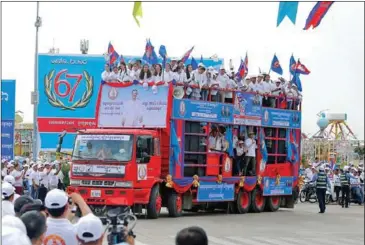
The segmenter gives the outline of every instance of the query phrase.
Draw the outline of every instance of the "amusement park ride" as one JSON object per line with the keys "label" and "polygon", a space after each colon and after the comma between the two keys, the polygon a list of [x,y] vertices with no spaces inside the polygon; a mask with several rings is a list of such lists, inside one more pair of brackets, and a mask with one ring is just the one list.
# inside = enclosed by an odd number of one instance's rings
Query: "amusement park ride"
{"label": "amusement park ride", "polygon": [[347,113],[328,113],[327,110],[322,110],[317,114],[318,118],[317,123],[319,129],[315,134],[310,137],[302,137],[302,154],[306,156],[306,159],[313,161],[317,156],[320,161],[332,162],[340,165],[345,162],[350,162],[360,160],[354,151],[356,147],[363,145],[363,141],[359,141],[347,123]]}

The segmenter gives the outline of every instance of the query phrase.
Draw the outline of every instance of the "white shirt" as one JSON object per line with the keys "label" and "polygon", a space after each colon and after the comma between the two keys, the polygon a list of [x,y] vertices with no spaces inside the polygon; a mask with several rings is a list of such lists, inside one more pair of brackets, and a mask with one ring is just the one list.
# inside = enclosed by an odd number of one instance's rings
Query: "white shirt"
{"label": "white shirt", "polygon": [[19,171],[15,169],[11,172],[10,176],[11,174],[15,179],[14,186],[17,187],[21,187],[23,184],[23,180],[22,178],[16,179],[17,178],[22,175],[22,171]]}
{"label": "white shirt", "polygon": [[51,242],[55,242],[54,244],[77,245],[79,244],[76,237],[76,231],[75,233],[76,223],[74,226],[69,220],[65,219],[58,219],[50,218],[51,217],[47,218],[47,229],[43,243],[44,245],[52,244],[54,243]]}
{"label": "white shirt", "polygon": [[306,168],[305,170],[305,174],[308,179],[311,180],[313,176],[313,172],[312,172],[311,168]]}
{"label": "white shirt", "polygon": [[6,167],[2,169],[2,175],[4,178],[7,174],[8,176],[7,172],[7,168]]}
{"label": "white shirt", "polygon": [[172,81],[173,79],[173,72],[171,71],[164,71],[163,76],[163,81],[166,83],[168,83]]}
{"label": "white shirt", "polygon": [[244,147],[242,146],[243,147],[237,146],[236,145],[236,150],[237,156],[242,156],[244,152]]}
{"label": "white shirt", "polygon": [[129,72],[127,71],[120,71],[119,76],[120,81],[124,82],[131,81],[131,79],[129,75]]}
{"label": "white shirt", "polygon": [[334,186],[341,186],[340,176],[335,174],[333,175],[334,181]]}
{"label": "white shirt", "polygon": [[160,77],[160,75],[154,75],[152,79],[153,81],[157,83],[158,82],[162,81],[162,72]]}
{"label": "white shirt", "polygon": [[256,155],[256,150],[257,146],[256,145],[256,141],[254,139],[248,138],[245,140],[245,144],[248,149],[247,154],[246,152],[246,156],[253,157],[257,156]]}
{"label": "white shirt", "polygon": [[264,83],[262,80],[261,82],[257,83],[259,82],[256,82],[257,85],[256,86],[257,91],[261,94],[263,94],[264,90],[263,82]]}
{"label": "white shirt", "polygon": [[43,184],[44,186],[44,187],[48,188],[49,184],[49,174],[46,173],[48,172],[47,169],[43,169],[45,170],[43,172],[39,172],[40,184]]}
{"label": "white shirt", "polygon": [[257,82],[254,83],[252,82],[247,86],[249,87],[249,91],[252,92],[257,92],[259,89]]}
{"label": "white shirt", "polygon": [[191,81],[191,84],[194,84],[199,85],[200,90],[204,85],[207,85],[207,77],[205,72],[201,74],[197,71],[199,70],[196,70],[192,72],[192,73],[194,77],[194,81]]}
{"label": "white shirt", "polygon": [[12,202],[7,200],[3,200],[5,201],[2,201],[2,217],[4,217],[6,215],[10,215],[15,216],[14,206]]}
{"label": "white shirt", "polygon": [[124,126],[122,122],[122,126],[126,127],[133,126],[138,126],[143,125],[143,120],[144,106],[143,106],[141,101],[137,99],[138,100],[133,101],[133,100],[126,101],[126,103],[124,104],[122,121],[124,121]]}
{"label": "white shirt", "polygon": [[57,172],[54,168],[49,174],[49,185],[52,186],[57,186],[58,184],[58,176],[54,174]]}
{"label": "white shirt", "polygon": [[103,73],[101,75],[102,80],[104,81],[108,81],[110,79],[110,75],[111,73],[107,71],[103,71]]}
{"label": "white shirt", "polygon": [[186,77],[185,72],[177,73],[178,72],[174,73],[174,76],[173,76],[177,83],[178,82],[184,82]]}
{"label": "white shirt", "polygon": [[[280,95],[280,94],[282,90],[282,86],[281,85],[277,86],[276,84],[273,84],[272,89],[272,94],[277,96]],[[276,89],[280,89],[281,90],[273,91]]]}
{"label": "white shirt", "polygon": [[32,184],[34,179],[35,184],[38,185],[39,185],[39,172],[37,171],[33,171],[30,176],[30,180]]}
{"label": "white shirt", "polygon": [[[231,79],[229,79],[227,84],[227,88],[229,89],[233,89],[237,88],[237,85],[235,81]],[[226,98],[231,98],[233,97],[233,93],[231,92],[226,92],[225,95]]]}
{"label": "white shirt", "polygon": [[265,94],[270,94],[272,90],[272,84],[269,82],[267,82],[263,81],[261,87],[262,85],[262,92]]}
{"label": "white shirt", "polygon": [[111,80],[116,81],[120,81],[121,80],[120,77],[119,73],[112,72],[109,77]]}
{"label": "white shirt", "polygon": [[217,81],[219,82],[219,87],[224,89],[227,88],[228,88],[228,84],[229,78],[227,74],[222,74],[224,75],[219,74],[217,77]]}
{"label": "white shirt", "polygon": [[209,148],[211,149],[215,149],[216,145],[216,137],[212,136],[210,136],[209,139]]}

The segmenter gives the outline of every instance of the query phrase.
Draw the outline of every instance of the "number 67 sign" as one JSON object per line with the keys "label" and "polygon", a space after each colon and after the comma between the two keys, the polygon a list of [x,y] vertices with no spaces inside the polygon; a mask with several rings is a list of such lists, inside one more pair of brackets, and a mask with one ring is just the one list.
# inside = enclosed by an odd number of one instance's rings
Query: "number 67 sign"
{"label": "number 67 sign", "polygon": [[[54,68],[46,75],[44,80],[45,88],[45,93],[48,97],[48,101],[52,106],[61,108],[65,110],[74,110],[77,108],[82,108],[86,106],[89,102],[92,96],[93,92],[93,87],[94,83],[93,78],[87,71],[83,71],[83,74],[70,74],[67,69],[60,70],[56,75]],[[81,97],[75,99],[75,95],[83,78],[85,78],[85,83],[86,87],[84,92]],[[76,80],[73,84],[69,81]]]}

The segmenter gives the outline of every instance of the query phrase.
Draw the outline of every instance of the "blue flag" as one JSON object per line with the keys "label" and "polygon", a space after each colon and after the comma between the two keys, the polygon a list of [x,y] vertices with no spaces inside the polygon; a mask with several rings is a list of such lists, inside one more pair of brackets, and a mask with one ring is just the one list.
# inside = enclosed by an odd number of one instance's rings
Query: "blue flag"
{"label": "blue flag", "polygon": [[276,54],[275,54],[273,58],[271,63],[271,67],[270,69],[276,73],[280,74],[281,75],[283,74],[283,70],[277,57]]}
{"label": "blue flag", "polygon": [[291,82],[296,85],[299,91],[302,92],[302,86],[300,78],[300,74],[299,73],[295,73],[293,77]]}
{"label": "blue flag", "polygon": [[290,74],[294,76],[294,75],[296,72],[296,62],[294,57],[293,54],[290,58],[289,68]]}
{"label": "blue flag", "polygon": [[158,58],[156,52],[155,53],[154,46],[150,43],[152,42],[148,39],[146,43],[145,52],[142,59],[147,63],[152,65],[153,64],[157,64],[158,62]]}
{"label": "blue flag", "polygon": [[264,164],[265,165],[266,165],[268,158],[268,154],[265,142],[265,135],[264,130],[262,127],[260,130],[260,153],[261,151],[262,160],[261,160]]}
{"label": "blue flag", "polygon": [[195,59],[194,58],[193,56],[191,60],[192,69],[194,70],[198,68],[198,65]]}
{"label": "blue flag", "polygon": [[162,63],[163,68],[165,68],[166,62],[167,53],[166,48],[164,45],[161,45],[159,49],[159,53],[160,55],[163,59],[163,65]]}
{"label": "blue flag", "polygon": [[171,161],[172,159],[174,163],[180,165],[179,158],[180,151],[180,147],[177,134],[175,128],[174,122],[171,122],[171,142],[170,142],[172,150],[173,150],[173,155]]}
{"label": "blue flag", "polygon": [[295,26],[297,13],[298,7],[298,2],[280,2],[279,7],[278,15],[277,20],[277,28],[286,16],[287,16]]}
{"label": "blue flag", "polygon": [[232,128],[233,127],[229,126],[227,127],[226,128],[226,137],[225,137],[228,142],[229,145],[228,146],[227,153],[228,151],[229,156],[233,157],[233,144],[232,146],[233,139],[233,135]]}

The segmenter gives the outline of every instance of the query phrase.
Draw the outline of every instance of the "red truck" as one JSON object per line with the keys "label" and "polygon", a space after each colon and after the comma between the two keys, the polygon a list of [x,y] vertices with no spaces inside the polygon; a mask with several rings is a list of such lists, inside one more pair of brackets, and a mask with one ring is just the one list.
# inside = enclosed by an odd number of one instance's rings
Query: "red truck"
{"label": "red truck", "polygon": [[[223,91],[232,93],[233,100],[229,102],[217,102],[217,96],[221,91],[206,90],[207,95],[206,100],[193,100],[188,98],[190,92],[197,88],[190,88],[177,83],[167,85],[163,83],[143,85],[131,82],[122,84],[118,83],[105,83],[100,86],[96,111],[98,124],[98,128],[79,131],[75,139],[72,162],[69,192],[79,192],[97,215],[103,216],[108,208],[118,206],[130,206],[137,214],[145,210],[148,218],[158,218],[162,207],[167,207],[170,216],[175,217],[181,216],[183,211],[191,211],[223,209],[229,212],[244,213],[249,212],[275,211],[282,207],[293,208],[298,194],[298,181],[300,154],[301,120],[300,104],[294,99],[281,96],[271,96],[273,108],[263,106],[259,95],[235,90]],[[238,153],[244,143],[250,146],[245,156]]]}

